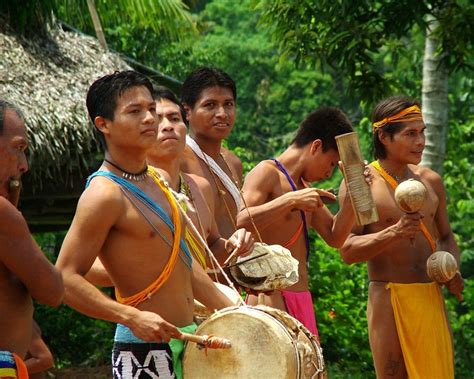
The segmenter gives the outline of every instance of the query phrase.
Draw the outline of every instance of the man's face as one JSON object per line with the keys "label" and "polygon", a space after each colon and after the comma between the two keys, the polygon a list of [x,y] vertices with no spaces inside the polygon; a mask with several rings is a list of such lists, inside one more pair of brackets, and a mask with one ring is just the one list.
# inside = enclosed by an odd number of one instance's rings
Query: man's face
{"label": "man's face", "polygon": [[164,99],[156,102],[156,109],[158,117],[158,134],[156,142],[152,150],[151,149],[148,155],[155,159],[159,159],[165,157],[175,158],[180,156],[184,150],[185,146],[186,126],[182,118],[179,106],[170,100]]}
{"label": "man's face", "polygon": [[413,121],[405,123],[401,129],[391,138],[387,135],[383,140],[387,153],[387,157],[407,164],[419,164],[422,158],[422,154],[425,146],[425,136],[424,132],[426,128],[424,122],[420,120],[421,121]]}
{"label": "man's face", "polygon": [[98,117],[96,119],[96,125],[104,134],[108,145],[112,144],[124,148],[134,148],[142,150],[146,150],[154,145],[157,134],[157,124],[156,105],[149,90],[143,86],[137,86],[125,90],[118,99],[114,115],[114,121]]}
{"label": "man's face", "polygon": [[303,179],[308,182],[316,182],[330,178],[333,174],[334,169],[337,165],[339,160],[339,154],[337,150],[333,149],[329,149],[324,153],[321,145],[309,156],[305,171],[304,172]]}
{"label": "man's face", "polygon": [[186,106],[185,107],[191,131],[197,136],[204,137],[205,139],[220,140],[225,139],[230,134],[235,122],[236,111],[235,100],[232,91],[227,88],[214,86],[204,89],[201,93],[197,101],[192,109]]}
{"label": "man's face", "polygon": [[3,134],[0,135],[0,196],[7,197],[9,192],[9,184],[12,179],[20,179],[21,175],[28,170],[28,165],[25,153],[28,146],[28,142],[26,133],[26,129],[22,120],[12,109],[6,109],[4,113],[4,123]]}

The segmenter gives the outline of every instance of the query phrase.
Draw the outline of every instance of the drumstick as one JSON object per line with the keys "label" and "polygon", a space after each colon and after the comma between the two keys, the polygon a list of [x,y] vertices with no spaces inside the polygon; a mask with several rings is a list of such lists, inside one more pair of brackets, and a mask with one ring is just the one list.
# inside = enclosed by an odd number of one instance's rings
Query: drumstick
{"label": "drumstick", "polygon": [[224,265],[221,267],[225,268],[228,268],[241,265],[248,262],[259,258],[265,256],[269,254],[270,253],[263,253],[258,255],[241,261],[233,264],[228,265]]}
{"label": "drumstick", "polygon": [[227,349],[231,348],[231,344],[230,340],[223,338],[213,336],[203,335],[202,336],[185,333],[181,333],[180,339],[187,341],[196,343],[205,347],[205,348],[218,349]]}
{"label": "drumstick", "polygon": [[228,264],[228,263],[234,256],[237,252],[240,247],[241,246],[236,246],[227,259],[226,260],[225,259],[224,266]]}

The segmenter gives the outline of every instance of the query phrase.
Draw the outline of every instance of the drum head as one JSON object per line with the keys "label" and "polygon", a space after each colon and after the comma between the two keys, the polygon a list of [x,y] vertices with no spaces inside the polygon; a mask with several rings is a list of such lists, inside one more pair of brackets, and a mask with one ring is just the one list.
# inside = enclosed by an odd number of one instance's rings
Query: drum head
{"label": "drum head", "polygon": [[294,342],[285,327],[278,321],[266,313],[255,308],[247,307],[235,308],[231,307],[215,313],[200,325],[195,334],[210,335],[229,339],[233,346],[229,349],[200,349],[195,343],[188,343],[185,352],[183,362],[183,371],[185,379],[203,379],[208,378],[217,379],[250,378],[261,379],[267,378],[278,379],[293,379],[298,377],[298,353]]}

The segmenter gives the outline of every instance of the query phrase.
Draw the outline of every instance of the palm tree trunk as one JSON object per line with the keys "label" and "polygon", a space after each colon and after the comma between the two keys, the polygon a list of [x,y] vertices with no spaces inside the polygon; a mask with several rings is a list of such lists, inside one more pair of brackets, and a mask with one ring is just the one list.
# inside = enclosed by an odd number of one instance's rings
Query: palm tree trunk
{"label": "palm tree trunk", "polygon": [[436,20],[432,17],[430,17],[426,35],[423,65],[422,98],[423,117],[426,127],[426,145],[421,164],[431,168],[440,174],[442,173],[445,154],[448,125],[448,72],[443,61],[443,56],[437,53],[439,42],[433,34],[439,26]]}
{"label": "palm tree trunk", "polygon": [[94,0],[87,0],[87,4],[89,9],[96,33],[96,35],[102,48],[106,51],[108,50],[108,47],[106,42],[105,37],[99,17],[97,11]]}

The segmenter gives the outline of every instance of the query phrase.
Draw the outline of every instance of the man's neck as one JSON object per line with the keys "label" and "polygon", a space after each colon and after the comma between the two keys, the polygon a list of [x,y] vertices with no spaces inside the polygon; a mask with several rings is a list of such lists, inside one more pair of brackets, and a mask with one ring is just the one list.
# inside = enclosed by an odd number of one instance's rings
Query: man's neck
{"label": "man's neck", "polygon": [[112,147],[108,149],[105,153],[105,159],[109,160],[122,169],[127,172],[132,173],[138,173],[144,170],[147,165],[146,156],[146,151],[129,150],[117,149]]}
{"label": "man's neck", "polygon": [[173,190],[179,191],[179,189],[180,161],[178,158],[172,158],[168,159],[161,159],[158,161],[154,161],[153,159],[149,160],[149,164],[154,167],[157,168],[165,180],[166,180]]}
{"label": "man's neck", "polygon": [[388,158],[384,159],[378,159],[379,162],[382,168],[399,183],[408,177],[408,164],[404,163]]}
{"label": "man's neck", "polygon": [[204,137],[206,136],[198,135],[194,134],[192,130],[190,132],[190,137],[194,139],[194,141],[198,144],[202,151],[208,155],[215,160],[217,160],[221,152],[222,140],[215,140]]}
{"label": "man's neck", "polygon": [[304,162],[302,158],[303,156],[301,149],[294,145],[290,145],[277,159],[283,166],[294,182],[297,187],[298,187],[300,183],[304,184],[302,180],[303,170],[303,164]]}

